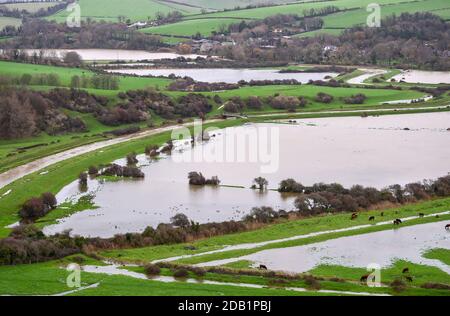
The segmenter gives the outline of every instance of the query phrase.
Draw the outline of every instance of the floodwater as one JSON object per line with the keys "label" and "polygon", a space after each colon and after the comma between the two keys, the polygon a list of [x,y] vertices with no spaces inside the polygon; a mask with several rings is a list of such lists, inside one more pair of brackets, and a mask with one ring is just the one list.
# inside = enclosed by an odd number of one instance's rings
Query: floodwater
{"label": "floodwater", "polygon": [[[126,232],[141,232],[147,227],[169,222],[176,213],[184,213],[191,219],[202,223],[241,219],[254,206],[270,206],[276,209],[292,210],[295,196],[279,194],[275,191],[260,192],[249,188],[254,178],[260,176],[265,177],[269,182],[269,188],[275,189],[281,180],[291,178],[308,185],[320,182],[338,182],[348,187],[357,184],[381,188],[394,183],[404,184],[425,179],[431,179],[446,175],[450,170],[450,131],[450,112],[441,113],[409,114],[362,118],[358,117],[307,119],[297,120],[297,124],[259,124],[230,128],[213,132],[211,140],[192,149],[189,142],[178,147],[171,156],[153,162],[144,156],[140,157],[141,170],[147,175],[144,180],[130,180],[102,183],[96,180],[89,181],[89,188],[95,196],[94,202],[101,208],[80,212],[62,220],[58,224],[46,227],[45,232],[51,234],[72,228],[72,234],[107,237]],[[187,174],[192,171],[202,172],[207,178],[218,176],[224,186],[218,187],[193,187],[188,184]],[[78,186],[75,182],[62,190],[57,197],[59,202],[79,196]]]}
{"label": "floodwater", "polygon": [[422,256],[428,249],[441,248],[450,249],[450,233],[444,229],[447,221],[430,223],[371,233],[328,240],[323,242],[300,246],[266,250],[249,255],[236,258],[207,262],[198,266],[212,266],[221,265],[240,260],[248,260],[253,262],[257,265],[263,264],[272,270],[300,273],[306,272],[320,265],[336,265],[348,267],[366,268],[369,264],[377,264],[382,268],[390,267],[396,260],[404,260],[416,264],[432,266],[450,274],[450,266],[438,260],[427,259]]}
{"label": "floodwater", "polygon": [[407,70],[398,75],[392,78],[398,81],[404,81],[408,83],[414,83],[435,84],[439,84],[441,83],[450,84],[450,72],[436,71],[431,71],[411,70]]}
{"label": "floodwater", "polygon": [[[112,275],[120,275],[142,280],[148,280],[166,283],[173,283],[180,282],[194,284],[214,285],[227,286],[261,289],[269,288],[267,286],[263,285],[247,283],[219,282],[218,281],[206,280],[202,278],[196,279],[189,278],[183,279],[179,279],[169,276],[160,276],[148,277],[144,274],[127,270],[125,266],[121,267],[116,265],[100,266],[91,266],[87,265],[82,267],[83,271],[89,273]],[[375,294],[367,292],[354,292],[346,291],[324,290],[319,290],[316,292],[323,293],[341,295],[385,296],[390,296],[386,294]],[[283,289],[288,291],[301,292],[307,292],[308,290],[304,288],[293,287],[283,288]],[[95,284],[84,289],[96,287],[101,284]],[[72,293],[72,292],[61,293],[61,296]]]}
{"label": "floodwater", "polygon": [[[175,126],[169,126],[165,127],[159,128],[144,131],[130,135],[127,135],[93,143],[81,146],[48,156],[14,168],[0,174],[0,189],[13,182],[21,178],[45,168],[49,166],[68,159],[103,148],[117,144],[154,135],[160,133],[173,130]],[[193,123],[185,123],[184,126],[191,126]],[[40,175],[44,176],[48,173],[44,171]],[[209,120],[206,122],[214,122],[217,120]],[[8,194],[3,194],[0,199],[4,196]]]}
{"label": "floodwater", "polygon": [[237,83],[242,80],[248,81],[255,80],[274,80],[295,79],[302,83],[306,83],[310,80],[324,80],[326,76],[335,77],[339,74],[335,73],[280,73],[278,70],[268,69],[188,69],[116,69],[108,71],[115,73],[126,74],[130,74],[142,76],[146,76],[150,75],[155,76],[163,76],[167,77],[172,74],[181,77],[190,77],[197,81],[213,83],[214,82]]}
{"label": "floodwater", "polygon": [[169,53],[151,52],[140,50],[131,50],[109,49],[45,49],[41,50],[37,49],[25,49],[24,51],[30,55],[43,53],[44,56],[50,58],[57,58],[61,59],[69,52],[75,52],[79,54],[84,61],[114,61],[118,60],[129,61],[155,60],[164,59],[175,59],[179,57],[182,57],[194,59],[198,57],[206,57],[204,56],[191,54],[189,55],[182,55],[174,53]]}

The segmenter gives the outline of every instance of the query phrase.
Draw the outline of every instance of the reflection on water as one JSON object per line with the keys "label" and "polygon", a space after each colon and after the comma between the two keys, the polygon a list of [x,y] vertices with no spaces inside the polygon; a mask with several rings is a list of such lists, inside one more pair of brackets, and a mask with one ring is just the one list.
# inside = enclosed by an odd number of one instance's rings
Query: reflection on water
{"label": "reflection on water", "polygon": [[203,57],[205,56],[190,54],[192,55],[181,55],[174,53],[167,53],[151,52],[140,50],[103,49],[41,49],[43,50],[35,49],[24,49],[23,51],[30,56],[34,54],[40,55],[41,53],[48,58],[62,58],[69,52],[77,52],[83,60],[90,61],[100,60],[99,61],[117,60],[130,61],[153,60],[164,59],[175,59],[179,57],[191,58],[194,59],[198,57]]}
{"label": "reflection on water", "polygon": [[415,83],[436,84],[444,83],[446,84],[450,84],[450,72],[436,71],[431,71],[411,70],[407,70],[398,75],[394,76],[393,79],[400,81],[404,81],[410,83]]}
{"label": "reflection on water", "polygon": [[394,261],[403,260],[416,264],[434,266],[450,274],[450,267],[441,261],[423,258],[422,254],[429,249],[438,248],[450,249],[450,235],[444,228],[447,221],[412,226],[396,229],[334,239],[323,242],[301,246],[266,250],[246,256],[230,259],[208,262],[199,266],[210,266],[221,265],[240,260],[249,260],[258,265],[263,264],[272,270],[276,270],[301,273],[308,271],[320,265],[337,265],[351,267],[365,268],[370,264],[375,263],[383,268],[391,266]]}
{"label": "reflection on water", "polygon": [[141,76],[145,76],[149,75],[156,76],[163,76],[167,77],[172,74],[181,77],[187,76],[197,81],[206,82],[214,82],[237,83],[242,80],[248,81],[255,80],[274,80],[295,79],[302,83],[306,83],[310,80],[324,80],[327,76],[334,77],[339,74],[333,73],[281,73],[277,70],[238,69],[119,69],[117,70],[110,70],[111,72],[125,74],[133,74]]}
{"label": "reflection on water", "polygon": [[[294,195],[284,196],[275,191],[261,192],[248,189],[255,177],[262,176],[268,179],[270,188],[275,189],[280,181],[287,178],[293,178],[308,186],[318,182],[338,182],[348,187],[354,184],[359,184],[381,188],[394,183],[404,184],[424,179],[436,178],[447,174],[450,170],[450,134],[447,130],[450,125],[450,112],[438,113],[388,116],[363,118],[355,117],[298,120],[298,124],[258,124],[222,130],[206,144],[181,152],[174,152],[172,156],[152,163],[144,156],[140,157],[142,170],[146,175],[145,179],[137,181],[122,181],[100,184],[95,180],[89,182],[90,190],[96,190],[95,202],[101,208],[77,213],[55,225],[46,228],[46,233],[53,233],[72,228],[74,234],[108,237],[118,233],[139,232],[149,225],[155,226],[162,222],[169,222],[171,217],[180,212],[200,223],[241,219],[252,207],[265,205],[287,210],[293,209]],[[273,174],[261,174],[261,164],[257,162],[218,162],[212,163],[192,162],[174,163],[181,155],[192,156],[203,150],[210,152],[223,147],[225,137],[242,133],[249,129],[267,128],[279,128],[279,169]],[[187,174],[192,171],[198,171],[209,177],[217,175],[224,185],[244,187],[192,187],[188,185]],[[59,202],[79,192],[76,182],[62,190],[58,196]]]}

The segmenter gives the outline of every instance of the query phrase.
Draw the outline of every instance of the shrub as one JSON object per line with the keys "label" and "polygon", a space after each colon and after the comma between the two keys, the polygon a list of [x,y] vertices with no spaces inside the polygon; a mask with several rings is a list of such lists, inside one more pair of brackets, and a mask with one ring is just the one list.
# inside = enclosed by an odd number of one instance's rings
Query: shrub
{"label": "shrub", "polygon": [[281,192],[299,193],[303,193],[303,192],[305,188],[303,185],[297,182],[293,179],[288,179],[281,181],[279,185],[278,191]]}
{"label": "shrub", "polygon": [[82,185],[87,185],[88,179],[88,174],[85,172],[83,172],[79,174],[79,184]]}
{"label": "shrub", "polygon": [[344,102],[347,104],[363,104],[367,98],[364,94],[355,94],[357,95],[353,95],[344,99]]}
{"label": "shrub", "polygon": [[314,277],[310,275],[307,275],[303,277],[303,279],[305,282],[307,287],[311,289],[318,290],[320,290],[321,286],[319,281]]}
{"label": "shrub", "polygon": [[232,101],[228,101],[224,104],[223,108],[225,112],[235,113],[239,113],[242,109],[239,105],[240,104],[235,103]]}
{"label": "shrub", "polygon": [[398,278],[395,278],[390,284],[390,285],[395,292],[401,292],[405,290],[406,289],[406,285],[402,279]]}
{"label": "shrub", "polygon": [[450,290],[450,285],[438,283],[431,283],[429,282],[422,285],[421,286],[422,288],[429,289],[449,290]]}
{"label": "shrub", "polygon": [[41,195],[41,198],[43,203],[48,209],[52,209],[56,208],[57,204],[57,200],[54,194],[50,193],[51,192],[46,192]]}
{"label": "shrub", "polygon": [[298,98],[291,96],[284,96],[280,95],[275,97],[270,100],[270,104],[273,108],[278,109],[286,109],[292,111],[293,111],[298,107],[300,106],[300,101]]}
{"label": "shrub", "polygon": [[322,103],[327,103],[325,104],[331,103],[334,99],[334,97],[328,94],[320,92],[320,93],[317,94],[315,98],[316,101]]}
{"label": "shrub", "polygon": [[98,174],[99,172],[98,168],[94,166],[90,166],[88,170],[88,174],[92,176],[94,176]]}
{"label": "shrub", "polygon": [[201,174],[203,173],[195,172],[191,172],[188,174],[189,184],[194,185],[205,185],[206,183],[206,178]]}
{"label": "shrub", "polygon": [[206,273],[206,270],[204,268],[192,266],[190,269],[195,275],[199,277],[203,277]]}
{"label": "shrub", "polygon": [[188,218],[185,214],[179,213],[177,214],[171,218],[171,224],[178,227],[188,227],[190,224],[190,222]]}
{"label": "shrub", "polygon": [[42,198],[36,198],[36,197],[30,199],[23,204],[21,209],[19,212],[20,217],[24,220],[34,220],[40,217],[42,217],[46,215],[48,211],[48,207],[44,204]]}
{"label": "shrub", "polygon": [[161,271],[160,267],[154,264],[149,263],[144,266],[144,269],[147,276],[156,276],[160,274],[161,272]]}
{"label": "shrub", "polygon": [[184,268],[181,268],[177,269],[174,273],[174,277],[177,278],[187,278],[189,274],[188,270]]}
{"label": "shrub", "polygon": [[262,223],[269,223],[273,221],[275,219],[279,217],[278,213],[274,211],[271,207],[266,207],[262,206],[264,207],[256,207],[251,210],[250,214],[246,215],[244,219],[246,221],[254,221]]}
{"label": "shrub", "polygon": [[126,158],[127,162],[127,165],[135,165],[139,162],[136,156],[136,153],[133,152],[133,153],[128,154]]}
{"label": "shrub", "polygon": [[246,104],[248,108],[253,109],[261,109],[263,104],[260,98],[256,96],[250,96],[247,100]]}

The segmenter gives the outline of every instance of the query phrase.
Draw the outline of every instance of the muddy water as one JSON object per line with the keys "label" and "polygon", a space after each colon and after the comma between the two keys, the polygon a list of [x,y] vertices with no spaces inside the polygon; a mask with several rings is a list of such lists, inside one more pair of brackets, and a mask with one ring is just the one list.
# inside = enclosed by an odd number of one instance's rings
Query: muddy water
{"label": "muddy water", "polygon": [[102,61],[114,60],[133,61],[149,60],[170,59],[175,59],[179,57],[191,58],[194,59],[202,55],[181,55],[174,53],[164,53],[135,50],[106,49],[46,49],[42,50],[34,49],[27,49],[23,50],[29,55],[38,54],[38,55],[42,53],[45,57],[52,58],[63,58],[67,52],[77,52],[84,61],[93,61],[97,60]]}
{"label": "muddy water", "polygon": [[[163,222],[169,222],[171,217],[180,212],[200,223],[241,219],[252,207],[266,205],[278,209],[292,210],[295,196],[280,194],[274,191],[261,192],[249,189],[255,177],[262,176],[268,179],[270,188],[276,188],[280,180],[292,177],[306,185],[321,182],[339,182],[346,186],[359,184],[381,188],[387,185],[397,183],[403,184],[414,181],[446,175],[450,170],[450,132],[446,131],[450,123],[450,112],[361,118],[357,117],[298,120],[296,125],[282,124],[258,124],[216,131],[211,141],[191,149],[189,144],[174,152],[172,156],[156,161],[150,161],[144,156],[140,157],[141,170],[146,174],[145,180],[112,182],[101,184],[95,179],[88,185],[95,195],[95,202],[101,208],[77,213],[55,225],[47,227],[45,231],[50,234],[73,228],[73,234],[108,237],[117,233],[140,232],[148,226],[155,226]],[[275,146],[274,154],[264,161],[249,161],[250,155],[245,155],[243,162],[226,160],[214,162],[208,154],[223,152],[231,139],[256,130],[262,134],[263,130],[279,132],[279,138],[271,141]],[[192,171],[201,171],[206,177],[217,176],[222,180],[222,184],[236,187],[193,187],[188,185],[187,174]],[[64,188],[58,196],[58,201],[78,195],[78,187],[76,182]],[[244,147],[245,152],[251,147],[248,142]],[[239,152],[237,145],[231,149]],[[275,171],[263,174],[263,170]],[[206,160],[195,160],[199,157]],[[222,156],[212,156],[216,159]]]}
{"label": "muddy water", "polygon": [[145,76],[149,75],[156,76],[164,76],[166,77],[172,74],[182,77],[188,76],[197,81],[208,82],[217,82],[236,83],[242,80],[248,81],[255,80],[272,80],[295,79],[302,83],[306,83],[310,80],[324,80],[326,76],[336,77],[337,73],[281,73],[277,70],[236,69],[118,69],[116,70],[110,70],[111,72],[125,74],[133,74],[141,76]]}
{"label": "muddy water", "polygon": [[383,268],[388,267],[396,260],[405,260],[417,264],[426,265],[436,267],[450,275],[450,267],[441,261],[423,258],[422,255],[427,249],[440,248],[450,249],[450,234],[444,228],[447,221],[440,222],[424,224],[360,235],[340,238],[303,246],[266,250],[247,256],[230,259],[208,262],[200,266],[212,266],[225,264],[239,260],[249,260],[258,265],[263,264],[270,268],[268,269],[300,273],[308,271],[320,265],[337,265],[351,267],[366,268],[369,264],[376,263]]}
{"label": "muddy water", "polygon": [[392,78],[398,81],[404,81],[410,83],[415,83],[436,84],[444,83],[446,84],[450,84],[450,72],[432,71],[408,70]]}
{"label": "muddy water", "polygon": [[[175,126],[170,126],[148,130],[134,134],[119,137],[81,146],[33,161],[12,169],[0,174],[0,189],[16,180],[54,164],[74,157],[110,146],[133,140],[142,138],[164,132],[173,130]],[[39,175],[44,176],[48,173],[44,171]],[[193,123],[187,123],[183,126],[191,126]],[[209,120],[206,122],[214,122],[217,120]],[[12,191],[8,191],[8,194]]]}

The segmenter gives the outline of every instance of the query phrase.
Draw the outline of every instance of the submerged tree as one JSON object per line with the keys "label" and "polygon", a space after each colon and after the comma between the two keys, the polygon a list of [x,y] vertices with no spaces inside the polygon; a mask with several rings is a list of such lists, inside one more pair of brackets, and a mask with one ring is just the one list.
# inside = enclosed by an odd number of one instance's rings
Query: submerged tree
{"label": "submerged tree", "polygon": [[267,179],[260,177],[258,177],[254,179],[253,182],[256,187],[257,188],[261,191],[263,191],[267,189],[268,183]]}

